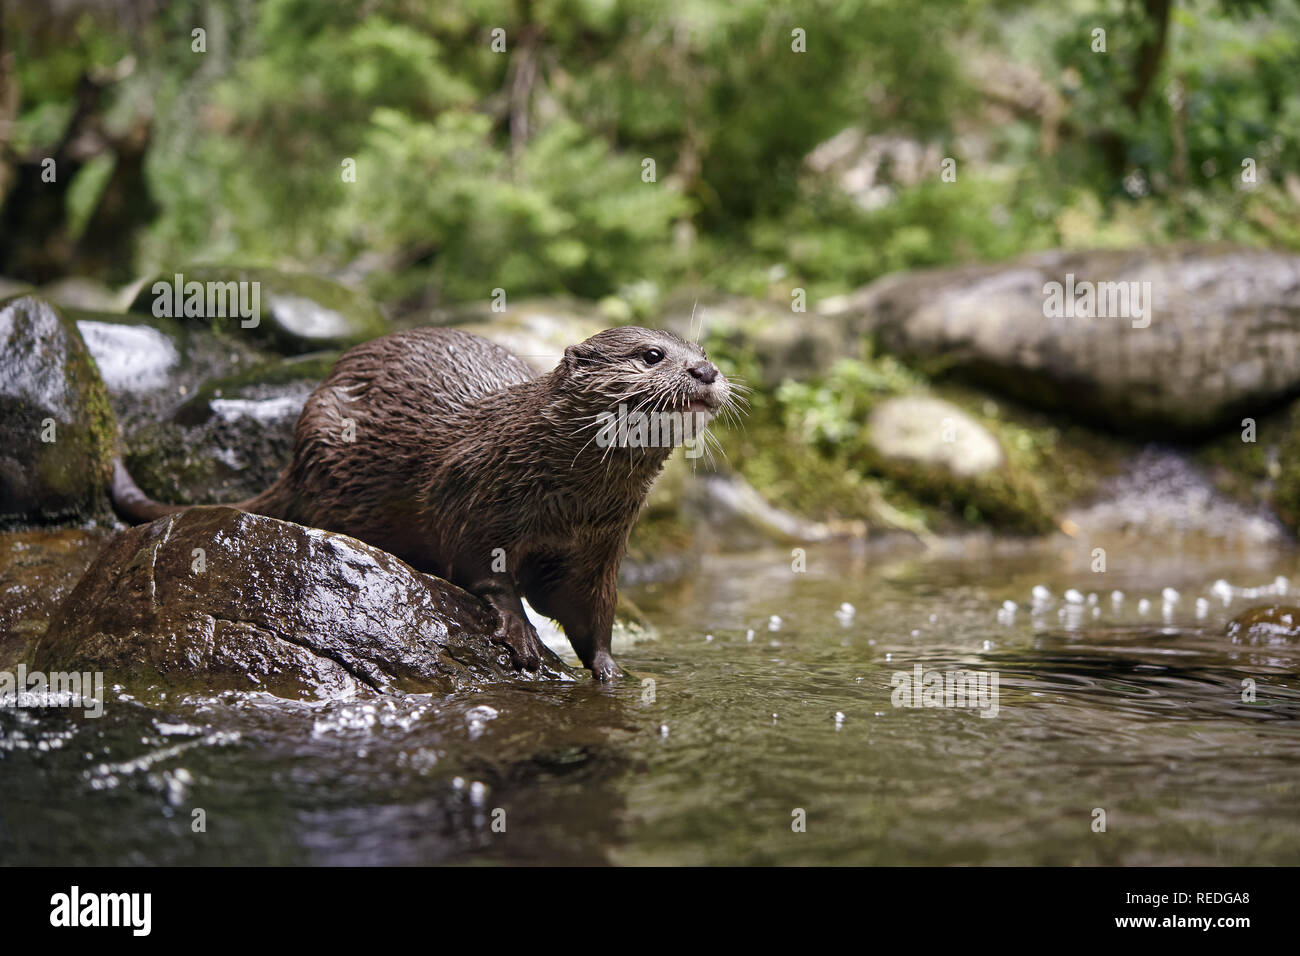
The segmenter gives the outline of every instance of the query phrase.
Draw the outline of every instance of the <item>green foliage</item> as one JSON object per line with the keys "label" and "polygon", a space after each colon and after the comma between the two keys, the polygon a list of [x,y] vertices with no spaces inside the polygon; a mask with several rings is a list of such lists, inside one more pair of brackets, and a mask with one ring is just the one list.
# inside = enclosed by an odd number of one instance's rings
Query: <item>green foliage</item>
{"label": "green foliage", "polygon": [[[8,144],[19,155],[50,147],[68,124],[80,80],[134,64],[104,109],[111,123],[144,111],[153,117],[147,176],[161,211],[141,248],[141,272],[193,261],[298,266],[367,276],[373,294],[406,305],[481,298],[500,286],[516,297],[560,292],[601,299],[640,282],[666,290],[683,283],[762,297],[802,285],[813,297],[842,292],[893,270],[1011,256],[1049,246],[1117,246],[1201,237],[1300,248],[1300,97],[1300,7],[1294,0],[1174,2],[1163,44],[1153,5],[1112,0],[1014,5],[978,0],[909,4],[879,0],[468,0],[454,5],[382,0],[358,6],[301,0],[214,0],[206,4],[119,5],[131,15],[115,23],[112,5],[61,18],[29,9],[6,14],[21,99]],[[917,144],[957,160],[957,181],[941,181],[931,155],[910,178],[875,170],[884,200],[860,204],[833,175],[812,174],[804,160],[815,146],[848,127]],[[100,162],[67,196],[73,236],[92,211],[110,167]],[[989,79],[999,69],[1039,90],[1008,107]],[[207,53],[189,49],[195,22],[207,29]],[[1107,30],[1105,54],[1091,50],[1096,28]],[[1242,182],[1246,159],[1254,161],[1258,182]],[[496,29],[504,30],[506,53],[491,49]],[[343,181],[345,160],[356,162],[356,182]],[[655,181],[642,181],[644,161],[654,160]],[[792,50],[798,30],[808,52]]]}

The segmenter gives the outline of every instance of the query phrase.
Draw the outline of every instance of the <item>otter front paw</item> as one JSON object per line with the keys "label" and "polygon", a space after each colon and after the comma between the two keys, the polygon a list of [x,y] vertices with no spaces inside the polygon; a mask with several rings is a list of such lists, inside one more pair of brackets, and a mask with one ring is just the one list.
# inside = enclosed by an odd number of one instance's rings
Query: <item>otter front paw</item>
{"label": "otter front paw", "polygon": [[514,665],[522,670],[537,670],[541,663],[541,641],[532,625],[511,615],[504,615],[497,636],[508,646]]}
{"label": "otter front paw", "polygon": [[619,676],[619,669],[612,657],[608,652],[602,650],[595,654],[590,665],[590,669],[595,679],[602,681],[612,681]]}

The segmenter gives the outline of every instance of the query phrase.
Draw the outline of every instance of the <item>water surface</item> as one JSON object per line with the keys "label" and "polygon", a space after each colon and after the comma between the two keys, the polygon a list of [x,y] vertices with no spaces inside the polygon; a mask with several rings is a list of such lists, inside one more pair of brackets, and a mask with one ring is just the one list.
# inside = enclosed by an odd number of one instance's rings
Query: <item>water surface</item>
{"label": "water surface", "polygon": [[[936,552],[894,553],[839,546],[809,551],[806,573],[795,573],[785,551],[710,558],[691,580],[627,589],[660,630],[658,638],[621,648],[619,659],[636,677],[611,689],[591,684],[493,687],[447,699],[413,696],[306,704],[247,694],[143,702],[113,698],[98,721],[66,709],[0,710],[0,863],[154,863],[1073,864],[1279,864],[1300,862],[1300,646],[1293,642],[1235,643],[1223,635],[1223,622],[1250,605],[1300,601],[1295,554],[1207,547],[1113,548],[1107,572],[1093,573],[1089,550],[1075,546],[1014,546],[976,541]],[[999,676],[997,715],[983,718],[975,708],[896,708],[890,679],[917,666],[942,672],[960,669]],[[1254,681],[1256,700],[1242,700],[1246,679]],[[1035,585],[1052,595],[1034,606]]]}

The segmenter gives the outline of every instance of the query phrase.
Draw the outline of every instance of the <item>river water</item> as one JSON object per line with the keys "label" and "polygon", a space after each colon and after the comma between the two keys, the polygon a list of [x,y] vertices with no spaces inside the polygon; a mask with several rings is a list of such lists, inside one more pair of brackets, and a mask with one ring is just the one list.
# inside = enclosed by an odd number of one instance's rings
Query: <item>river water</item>
{"label": "river water", "polygon": [[[1158,541],[1112,549],[1105,573],[1094,572],[1089,549],[1070,543],[1020,545],[973,540],[926,551],[834,546],[808,550],[806,571],[794,572],[787,551],[709,558],[689,580],[625,588],[658,629],[658,636],[615,649],[633,677],[610,689],[591,683],[491,687],[445,700],[418,696],[298,704],[254,694],[135,701],[113,693],[100,720],[66,708],[0,709],[0,863],[135,864],[153,863],[1070,864],[1296,864],[1300,855],[1300,646],[1291,639],[1245,644],[1224,637],[1224,622],[1251,605],[1300,602],[1300,562],[1291,550]],[[997,679],[995,706],[900,707],[895,685],[919,665],[923,674],[961,671]]]}

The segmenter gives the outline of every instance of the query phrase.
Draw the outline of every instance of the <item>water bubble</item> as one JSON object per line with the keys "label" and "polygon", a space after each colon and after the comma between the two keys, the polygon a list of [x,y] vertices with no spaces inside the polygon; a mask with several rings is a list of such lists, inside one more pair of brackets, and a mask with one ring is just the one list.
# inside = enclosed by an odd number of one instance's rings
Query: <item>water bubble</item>
{"label": "water bubble", "polygon": [[1124,595],[1122,591],[1118,590],[1114,590],[1111,594],[1112,603],[1116,606],[1118,606],[1122,604],[1124,600]]}
{"label": "water bubble", "polygon": [[1138,604],[1138,613],[1143,616],[1149,612],[1151,605],[1149,600],[1143,597]]}
{"label": "water bubble", "polygon": [[777,615],[773,615],[769,618],[768,625],[768,630],[774,632],[780,630],[782,623],[781,617]]}
{"label": "water bubble", "polygon": [[1032,597],[1035,602],[1045,602],[1051,600],[1051,593],[1044,585],[1035,585],[1032,590]]}
{"label": "water bubble", "polygon": [[1161,591],[1162,600],[1167,604],[1176,604],[1180,599],[1180,595],[1178,591],[1170,587],[1166,587]]}
{"label": "water bubble", "polygon": [[1196,616],[1199,620],[1205,618],[1208,614],[1210,605],[1208,600],[1202,597],[1198,597],[1196,603]]}
{"label": "water bubble", "polygon": [[714,640],[714,636],[711,634],[705,634],[705,642],[711,642]]}
{"label": "water bubble", "polygon": [[1078,590],[1071,588],[1065,592],[1064,596],[1066,601],[1071,604],[1079,604],[1083,603],[1084,599],[1083,595]]}
{"label": "water bubble", "polygon": [[751,643],[754,639],[755,633],[753,629],[748,629],[746,633],[746,641]]}

